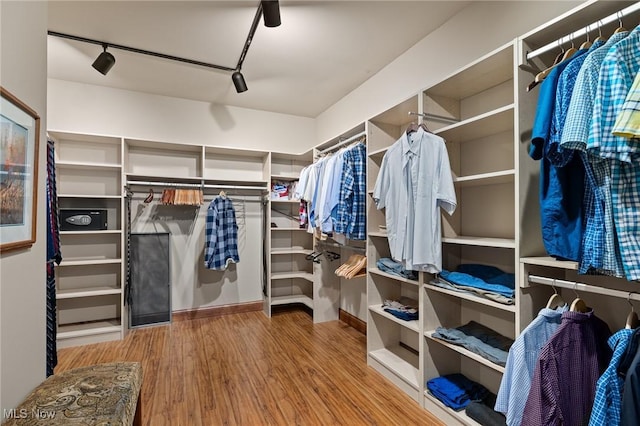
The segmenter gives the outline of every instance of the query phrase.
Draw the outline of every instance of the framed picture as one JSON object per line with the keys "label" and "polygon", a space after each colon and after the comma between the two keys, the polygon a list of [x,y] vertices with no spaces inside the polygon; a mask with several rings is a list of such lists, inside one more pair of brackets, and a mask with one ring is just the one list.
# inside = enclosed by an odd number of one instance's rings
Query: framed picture
{"label": "framed picture", "polygon": [[5,89],[0,86],[0,226],[0,252],[4,252],[33,245],[36,240],[36,227],[38,156],[38,147],[40,127],[40,118],[37,113]]}

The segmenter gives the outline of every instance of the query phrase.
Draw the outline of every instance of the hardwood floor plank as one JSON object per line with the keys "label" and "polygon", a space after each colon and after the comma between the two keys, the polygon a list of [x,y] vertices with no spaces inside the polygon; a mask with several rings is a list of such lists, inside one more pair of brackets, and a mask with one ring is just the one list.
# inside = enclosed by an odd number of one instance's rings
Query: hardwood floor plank
{"label": "hardwood floor plank", "polygon": [[338,320],[314,325],[308,313],[300,310],[287,310],[275,313],[269,320],[262,312],[249,312],[175,322],[171,324],[132,330],[124,340],[59,350],[58,372],[81,366],[114,361],[138,361],[142,363],[144,376],[141,394],[143,425],[167,425],[203,426],[222,425],[442,425],[438,420],[366,364],[366,337]]}

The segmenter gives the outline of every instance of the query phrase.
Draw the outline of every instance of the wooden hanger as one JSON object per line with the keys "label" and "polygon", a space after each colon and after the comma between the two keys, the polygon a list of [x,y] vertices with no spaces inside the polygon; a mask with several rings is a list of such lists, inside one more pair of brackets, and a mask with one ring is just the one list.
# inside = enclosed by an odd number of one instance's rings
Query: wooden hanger
{"label": "wooden hanger", "polygon": [[532,82],[526,88],[527,92],[533,90],[537,85],[541,83],[556,65],[560,63],[565,55],[566,51],[565,51],[563,46],[559,45],[561,52],[556,56],[552,65],[546,69],[542,71],[537,74]]}
{"label": "wooden hanger", "polygon": [[576,290],[577,284],[576,282],[574,285],[574,293],[576,294],[576,298],[573,301],[571,305],[569,310],[572,312],[576,312],[585,313],[589,311],[589,310],[586,304],[579,296]]}
{"label": "wooden hanger", "polygon": [[223,198],[226,198],[227,195],[225,191],[223,190],[222,190],[219,192],[219,196]]}
{"label": "wooden hanger", "polygon": [[602,36],[601,27],[601,23],[602,22],[598,21],[598,32],[599,34],[594,41],[594,42],[598,42],[603,41],[601,42],[606,42],[606,38]]}
{"label": "wooden hanger", "polygon": [[618,29],[617,27],[615,31],[614,29],[614,34],[619,34],[617,33],[628,31],[624,28],[622,20],[622,13],[620,12],[618,12],[618,18],[619,24]]}
{"label": "wooden hanger", "polygon": [[557,308],[565,305],[565,303],[561,296],[558,294],[557,290],[553,284],[552,285],[552,286],[554,290],[554,294],[552,294],[547,303],[546,308],[549,309],[557,309]]}
{"label": "wooden hanger", "polygon": [[589,26],[587,26],[587,30],[586,33],[587,39],[580,45],[579,50],[583,50],[588,49],[592,46],[592,42],[590,41]]}
{"label": "wooden hanger", "polygon": [[626,329],[633,329],[637,328],[640,324],[640,321],[636,312],[635,312],[633,304],[631,302],[630,297],[633,292],[629,292],[627,299],[627,301],[629,304],[631,308],[631,310],[628,315],[626,319],[625,326]]}

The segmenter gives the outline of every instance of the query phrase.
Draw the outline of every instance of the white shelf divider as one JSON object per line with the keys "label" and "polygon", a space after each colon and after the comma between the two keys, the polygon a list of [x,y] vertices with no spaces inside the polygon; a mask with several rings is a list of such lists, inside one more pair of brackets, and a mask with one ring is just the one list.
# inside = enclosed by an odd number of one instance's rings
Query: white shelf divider
{"label": "white shelf divider", "polygon": [[311,309],[314,309],[313,303],[313,299],[308,296],[300,294],[295,295],[277,296],[271,296],[271,305],[273,306],[290,304],[299,303],[303,304]]}
{"label": "white shelf divider", "polygon": [[108,295],[121,294],[122,290],[116,287],[100,286],[102,287],[97,287],[81,289],[61,290],[56,290],[56,299],[67,299],[87,297],[101,296]]}
{"label": "white shelf divider", "polygon": [[436,330],[430,330],[424,333],[426,338],[450,349],[464,356],[490,368],[504,374],[505,368],[490,361],[468,350],[461,346],[455,345],[440,339],[435,338],[431,336]]}
{"label": "white shelf divider", "polygon": [[402,326],[415,332],[419,332],[419,321],[417,320],[405,321],[389,313],[385,312],[381,305],[372,305],[368,307],[370,311],[381,316],[390,320]]}
{"label": "white shelf divider", "polygon": [[368,270],[370,273],[389,278],[395,280],[415,285],[419,285],[419,282],[417,281],[412,280],[396,275],[385,272],[377,268],[369,268]]}
{"label": "white shelf divider", "polygon": [[460,299],[467,300],[471,302],[476,303],[483,305],[488,306],[501,310],[514,313],[515,315],[516,309],[515,305],[509,305],[503,304],[475,295],[462,292],[459,292],[440,287],[433,284],[428,283],[423,285],[425,289],[436,292],[444,294]]}
{"label": "white shelf divider", "polygon": [[441,242],[448,244],[454,244],[475,246],[479,246],[501,248],[515,248],[515,239],[495,238],[482,237],[464,236],[459,236],[457,237],[443,237]]}

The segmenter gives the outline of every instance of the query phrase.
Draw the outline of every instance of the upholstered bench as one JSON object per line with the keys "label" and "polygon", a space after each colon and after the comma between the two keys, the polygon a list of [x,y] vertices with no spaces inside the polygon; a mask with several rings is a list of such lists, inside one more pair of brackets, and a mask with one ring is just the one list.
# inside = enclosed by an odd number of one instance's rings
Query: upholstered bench
{"label": "upholstered bench", "polygon": [[141,425],[139,398],[142,380],[142,369],[139,362],[117,362],[78,368],[50,376],[41,384],[14,410],[5,425],[45,425],[49,426],[62,425]]}

